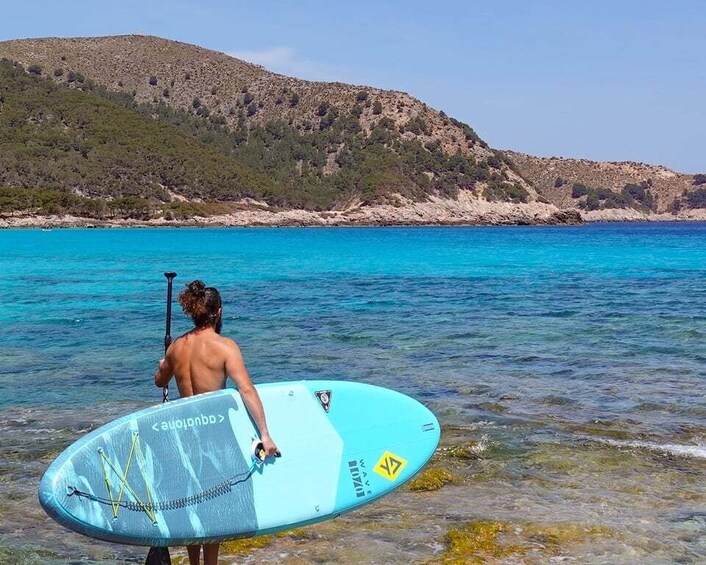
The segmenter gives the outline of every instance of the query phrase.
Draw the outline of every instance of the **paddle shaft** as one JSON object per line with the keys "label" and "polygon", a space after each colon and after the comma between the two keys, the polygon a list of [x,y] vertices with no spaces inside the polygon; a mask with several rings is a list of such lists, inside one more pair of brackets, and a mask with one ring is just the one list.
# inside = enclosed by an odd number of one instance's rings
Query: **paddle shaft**
{"label": "paddle shaft", "polygon": [[[168,348],[172,341],[170,333],[171,331],[171,314],[172,290],[173,280],[176,276],[176,272],[165,272],[164,275],[167,279],[166,319],[165,335],[164,340],[164,347],[165,357]],[[145,565],[171,565],[171,561],[169,551],[167,547],[151,547],[148,553],[146,560]],[[163,386],[163,403],[169,402],[169,391],[168,386]]]}
{"label": "paddle shaft", "polygon": [[[178,275],[174,272],[165,272],[164,275],[167,279],[167,289],[166,312],[166,322],[164,342],[164,350],[166,355],[167,350],[172,341],[171,334],[171,316],[172,294],[173,279]],[[169,402],[169,394],[168,385],[163,388],[163,402]]]}

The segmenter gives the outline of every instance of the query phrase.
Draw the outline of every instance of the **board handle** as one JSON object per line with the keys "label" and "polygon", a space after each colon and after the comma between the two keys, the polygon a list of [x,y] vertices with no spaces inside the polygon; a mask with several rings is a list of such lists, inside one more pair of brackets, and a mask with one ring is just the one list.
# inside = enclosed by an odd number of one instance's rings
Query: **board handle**
{"label": "board handle", "polygon": [[[251,456],[256,462],[260,464],[264,463],[266,458],[266,454],[263,443],[258,439],[254,439],[251,448]],[[274,457],[279,458],[282,456],[281,451],[277,450],[274,455]]]}

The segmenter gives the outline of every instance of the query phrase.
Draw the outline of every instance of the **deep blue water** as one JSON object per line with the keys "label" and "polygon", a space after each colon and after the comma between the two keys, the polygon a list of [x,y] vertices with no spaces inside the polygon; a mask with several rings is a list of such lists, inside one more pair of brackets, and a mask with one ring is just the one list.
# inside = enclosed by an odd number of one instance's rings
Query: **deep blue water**
{"label": "deep blue water", "polygon": [[[666,446],[673,454],[685,449],[695,459],[706,458],[706,224],[664,224],[609,224],[572,227],[344,228],[3,230],[0,240],[0,408],[20,422],[3,430],[3,439],[13,445],[12,457],[25,446],[29,425],[42,428],[41,417],[78,421],[56,436],[53,446],[62,447],[100,414],[110,417],[161,398],[151,379],[162,350],[167,270],[176,270],[175,293],[195,277],[220,288],[224,299],[224,332],[238,341],[255,382],[316,378],[356,380],[391,387],[414,396],[434,409],[447,429],[487,421],[497,426],[493,442],[525,449],[532,442],[550,441],[577,445],[605,429],[621,432],[600,439],[620,438],[624,445]],[[175,302],[172,335],[191,328]],[[0,457],[0,472],[19,472]],[[36,476],[23,487],[30,492]],[[43,457],[51,446],[43,444]]]}

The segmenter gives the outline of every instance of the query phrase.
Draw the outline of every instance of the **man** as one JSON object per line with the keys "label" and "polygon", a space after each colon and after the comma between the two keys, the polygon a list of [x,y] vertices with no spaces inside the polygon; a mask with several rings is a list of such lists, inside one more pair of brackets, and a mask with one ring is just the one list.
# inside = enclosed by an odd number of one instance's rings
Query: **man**
{"label": "man", "polygon": [[[176,339],[169,347],[155,375],[155,385],[164,388],[175,375],[180,397],[186,397],[225,388],[228,375],[233,379],[247,409],[258,428],[265,453],[269,457],[279,452],[268,431],[262,402],[247,372],[239,347],[232,339],[221,336],[222,320],[222,303],[218,290],[212,287],[205,287],[203,282],[196,280],[186,285],[187,289],[180,294],[178,299],[185,313],[191,317],[195,326],[192,330]],[[219,544],[203,544],[204,565],[216,565],[218,560]],[[190,565],[200,565],[201,545],[187,547]]]}

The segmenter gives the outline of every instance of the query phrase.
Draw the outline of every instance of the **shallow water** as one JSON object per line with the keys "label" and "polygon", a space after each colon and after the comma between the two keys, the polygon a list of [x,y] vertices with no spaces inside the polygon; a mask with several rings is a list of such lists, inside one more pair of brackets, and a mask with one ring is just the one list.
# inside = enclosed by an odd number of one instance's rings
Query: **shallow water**
{"label": "shallow water", "polygon": [[[160,400],[151,378],[164,334],[165,270],[177,270],[176,288],[196,277],[223,290],[226,333],[236,336],[255,382],[313,378],[351,379],[395,388],[426,403],[443,424],[442,447],[431,465],[451,469],[457,481],[433,493],[401,490],[375,504],[338,519],[277,537],[245,554],[225,553],[224,563],[439,563],[448,558],[446,532],[476,523],[498,525],[493,545],[468,556],[490,563],[698,563],[706,561],[706,360],[704,299],[706,292],[706,224],[634,224],[553,228],[176,229],[0,231],[0,324],[0,563],[140,563],[145,549],[96,543],[65,530],[47,518],[35,500],[38,478],[54,456],[82,434],[113,418]],[[188,321],[175,309],[173,335],[189,329]]]}

